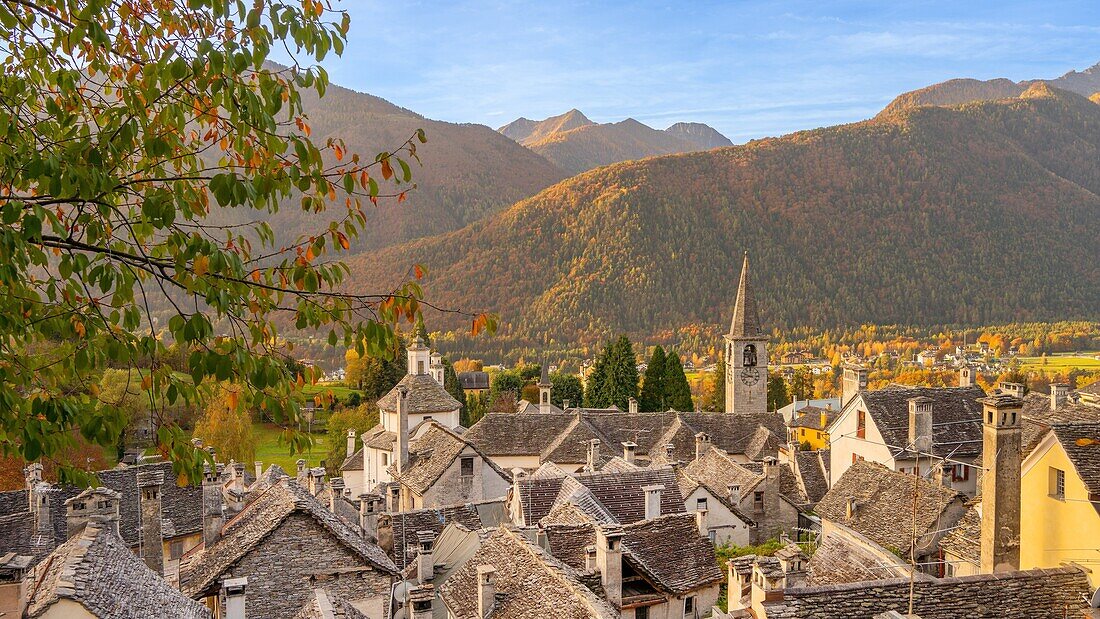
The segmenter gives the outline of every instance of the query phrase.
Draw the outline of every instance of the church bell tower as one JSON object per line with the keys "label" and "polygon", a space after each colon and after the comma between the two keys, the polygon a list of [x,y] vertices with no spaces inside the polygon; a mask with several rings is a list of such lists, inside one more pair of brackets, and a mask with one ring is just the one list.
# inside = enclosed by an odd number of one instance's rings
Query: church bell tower
{"label": "church bell tower", "polygon": [[767,372],[768,360],[766,346],[768,338],[762,330],[756,303],[749,281],[749,258],[746,250],[742,268],[736,301],[729,333],[724,336],[725,380],[725,408],[727,413],[741,414],[767,412]]}

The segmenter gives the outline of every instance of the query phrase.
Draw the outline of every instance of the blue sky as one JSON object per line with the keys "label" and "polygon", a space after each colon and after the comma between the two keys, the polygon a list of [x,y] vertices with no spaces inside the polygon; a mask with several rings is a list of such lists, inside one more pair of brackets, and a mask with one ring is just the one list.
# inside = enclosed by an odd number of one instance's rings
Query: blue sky
{"label": "blue sky", "polygon": [[333,82],[380,96],[433,119],[499,126],[520,116],[539,119],[576,107],[598,123],[633,117],[659,129],[678,121],[700,121],[712,125],[737,142],[871,117],[899,93],[953,77],[1029,79],[1054,76],[1100,62],[1100,1],[954,1],[796,2],[589,2],[566,0],[531,2],[449,2],[346,0],[336,5],[352,12],[350,42],[344,56],[325,61]]}

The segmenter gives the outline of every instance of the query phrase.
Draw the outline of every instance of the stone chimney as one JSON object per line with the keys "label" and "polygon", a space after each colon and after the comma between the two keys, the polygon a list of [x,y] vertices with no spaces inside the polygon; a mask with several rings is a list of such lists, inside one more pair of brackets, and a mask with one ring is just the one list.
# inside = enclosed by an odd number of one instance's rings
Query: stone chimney
{"label": "stone chimney", "polygon": [[346,436],[346,457],[351,457],[355,453],[356,449],[356,431],[353,429],[348,429]]}
{"label": "stone chimney", "polygon": [[1026,394],[1026,389],[1024,385],[1019,383],[1002,382],[998,386],[1002,392],[1017,398],[1023,399]]}
{"label": "stone chimney", "polygon": [[621,608],[622,600],[622,555],[621,544],[623,532],[621,526],[617,525],[597,526],[596,549],[596,560],[597,568],[601,575],[601,581],[606,599],[616,608]]}
{"label": "stone chimney", "polygon": [[263,461],[254,461],[254,475],[257,480],[261,478],[263,474]]}
{"label": "stone chimney", "polygon": [[432,377],[439,385],[443,386],[445,381],[445,367],[443,363],[441,353],[435,352],[430,355],[430,373]]}
{"label": "stone chimney", "polygon": [[741,491],[741,486],[738,484],[730,484],[727,488],[728,492],[728,496],[730,501],[732,505],[737,506],[740,504],[742,498]]}
{"label": "stone chimney", "polygon": [[588,441],[587,460],[587,470],[594,473],[597,469],[599,463],[600,439],[592,439]]}
{"label": "stone chimney", "polygon": [[330,489],[329,510],[335,513],[337,508],[336,506],[338,501],[344,493],[345,483],[342,477],[334,477],[329,482]]}
{"label": "stone chimney", "polygon": [[164,472],[157,467],[150,470],[144,470],[137,473],[136,482],[140,492],[141,544],[141,555],[144,562],[150,569],[159,574],[163,574],[162,500],[161,489],[164,479]]}
{"label": "stone chimney", "polygon": [[495,582],[495,568],[491,565],[478,565],[476,569],[478,580],[478,619],[486,618],[492,610],[495,602],[496,593]]}
{"label": "stone chimney", "polygon": [[119,531],[119,507],[121,495],[116,491],[103,487],[87,488],[76,496],[65,501],[67,533],[69,538],[83,529],[88,523],[95,523],[105,528],[111,528],[117,535]]}
{"label": "stone chimney", "polygon": [[857,513],[858,505],[855,497],[849,495],[846,500],[846,514],[845,512],[846,521],[851,522]]}
{"label": "stone chimney", "polygon": [[246,589],[248,581],[247,577],[225,579],[222,585],[222,592],[225,602],[225,610],[224,619],[246,619]]}
{"label": "stone chimney", "polygon": [[1070,391],[1070,385],[1063,383],[1052,383],[1050,386],[1050,402],[1051,410],[1054,411],[1066,405]]}
{"label": "stone chimney", "polygon": [[695,510],[695,517],[698,531],[700,536],[705,537],[709,537],[708,512],[707,508],[703,508]]}
{"label": "stone chimney", "polygon": [[642,488],[645,500],[644,507],[644,520],[651,520],[661,516],[661,502],[662,492],[664,489],[664,485],[649,485]]}
{"label": "stone chimney", "polygon": [[585,570],[591,573],[596,572],[598,568],[597,563],[597,550],[594,544],[585,547]]}
{"label": "stone chimney", "polygon": [[550,413],[552,409],[551,396],[552,385],[549,379],[548,372],[548,366],[544,359],[541,365],[541,372],[540,379],[538,383],[539,395],[539,399],[538,408],[540,413]]}
{"label": "stone chimney", "polygon": [[305,459],[298,459],[296,462],[296,478],[299,483],[303,483],[307,475],[307,471],[306,466],[307,463]]}
{"label": "stone chimney", "polygon": [[970,387],[975,385],[975,370],[969,365],[964,364],[959,371],[959,387]]}
{"label": "stone chimney", "polygon": [[401,498],[401,489],[399,484],[394,483],[389,486],[389,511],[392,513],[398,513],[402,511]]}
{"label": "stone chimney", "polygon": [[40,463],[35,462],[28,465],[24,470],[28,501],[28,509],[35,521],[35,529],[40,534],[52,536],[53,532],[52,520],[55,515],[51,513],[51,504],[50,495],[54,490],[51,484],[43,481],[42,472],[43,468]]}
{"label": "stone chimney", "polygon": [[571,400],[569,399],[563,399],[563,407],[562,405],[563,410],[569,410],[571,407]]}
{"label": "stone chimney", "polygon": [[623,450],[623,456],[624,460],[631,464],[635,463],[637,444],[631,441],[622,442]]}
{"label": "stone chimney", "polygon": [[407,399],[408,395],[408,387],[399,384],[398,389],[397,408],[398,426],[396,434],[397,449],[396,468],[399,474],[403,473],[408,464],[409,456],[409,430],[408,407]]}
{"label": "stone chimney", "polygon": [[1021,432],[1020,417],[1024,402],[1017,396],[1000,394],[980,399],[983,406],[983,472],[981,480],[982,516],[980,537],[981,549],[981,573],[994,573],[1018,570],[1020,566],[1021,456]]}
{"label": "stone chimney", "polygon": [[[221,538],[221,529],[224,523],[224,513],[220,482],[215,468],[205,464],[202,489],[203,505],[203,536],[204,546],[208,549]],[[301,469],[304,465],[304,460],[299,460]]]}
{"label": "stone chimney", "polygon": [[932,418],[933,399],[925,397],[916,397],[908,399],[909,409],[909,443],[915,451],[921,454],[927,454],[931,453],[932,443],[933,417]]}
{"label": "stone chimney", "polygon": [[699,432],[694,435],[695,439],[695,459],[698,460],[710,449],[710,436],[704,432]]}
{"label": "stone chimney", "polygon": [[628,412],[631,414],[637,414],[639,411],[638,405],[638,401],[635,397],[630,397],[628,401]]}
{"label": "stone chimney", "polygon": [[842,384],[842,398],[841,407],[845,406],[853,399],[857,396],[859,392],[867,389],[868,379],[868,370],[862,366],[852,365],[844,366]]}
{"label": "stone chimney", "polygon": [[378,535],[378,518],[380,513],[382,513],[382,497],[376,494],[369,493],[360,495],[360,526],[366,537],[377,539]]}
{"label": "stone chimney", "polygon": [[422,584],[411,589],[409,595],[409,602],[411,609],[409,616],[410,619],[432,619],[433,615],[434,587],[432,584]]}
{"label": "stone chimney", "polygon": [[434,558],[433,554],[434,548],[435,533],[429,530],[417,531],[418,548],[417,559],[417,575],[418,581],[421,585],[434,579]]}
{"label": "stone chimney", "polygon": [[671,462],[674,460],[675,448],[674,444],[669,443],[664,446],[665,456],[667,461]]}

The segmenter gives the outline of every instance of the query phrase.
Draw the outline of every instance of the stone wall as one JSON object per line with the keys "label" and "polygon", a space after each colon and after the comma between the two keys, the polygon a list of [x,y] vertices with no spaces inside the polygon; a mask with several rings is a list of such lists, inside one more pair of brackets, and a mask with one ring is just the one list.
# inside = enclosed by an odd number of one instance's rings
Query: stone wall
{"label": "stone wall", "polygon": [[[411,509],[430,508],[487,500],[506,496],[511,481],[503,478],[491,467],[471,448],[466,448],[428,490],[423,497],[418,497]],[[473,457],[473,478],[461,476],[461,460],[465,457]]]}
{"label": "stone wall", "polygon": [[[246,591],[246,611],[248,619],[283,619],[293,616],[312,597],[312,586],[319,586],[340,596],[357,606],[370,603],[389,594],[390,576],[383,572],[367,568],[368,563],[341,543],[308,514],[294,514],[289,517],[258,546],[247,554],[224,575],[223,579],[245,576],[249,579]],[[346,571],[361,567],[364,571]]]}

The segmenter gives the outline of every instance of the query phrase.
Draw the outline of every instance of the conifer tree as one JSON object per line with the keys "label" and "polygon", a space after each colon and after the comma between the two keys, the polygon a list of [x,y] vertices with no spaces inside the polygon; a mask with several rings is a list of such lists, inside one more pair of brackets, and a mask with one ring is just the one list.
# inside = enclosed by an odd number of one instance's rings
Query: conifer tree
{"label": "conifer tree", "polygon": [[665,407],[680,411],[694,411],[694,406],[691,395],[690,387],[688,383],[678,354],[672,352],[665,358],[665,375],[664,384],[665,394],[664,403]]}
{"label": "conifer tree", "polygon": [[585,384],[584,405],[590,408],[602,408],[608,405],[608,401],[605,386],[607,379],[608,371],[607,367],[611,356],[612,345],[609,341],[596,359]]}
{"label": "conifer tree", "polygon": [[639,407],[641,411],[646,412],[662,411],[666,409],[665,404],[666,391],[665,384],[666,358],[665,352],[661,346],[656,346],[650,358],[644,375],[641,392],[639,399]]}
{"label": "conifer tree", "polygon": [[606,379],[603,385],[605,406],[615,405],[623,410],[627,410],[629,403],[629,398],[638,398],[638,384],[637,363],[632,344],[624,334],[608,346],[609,354],[606,366]]}

